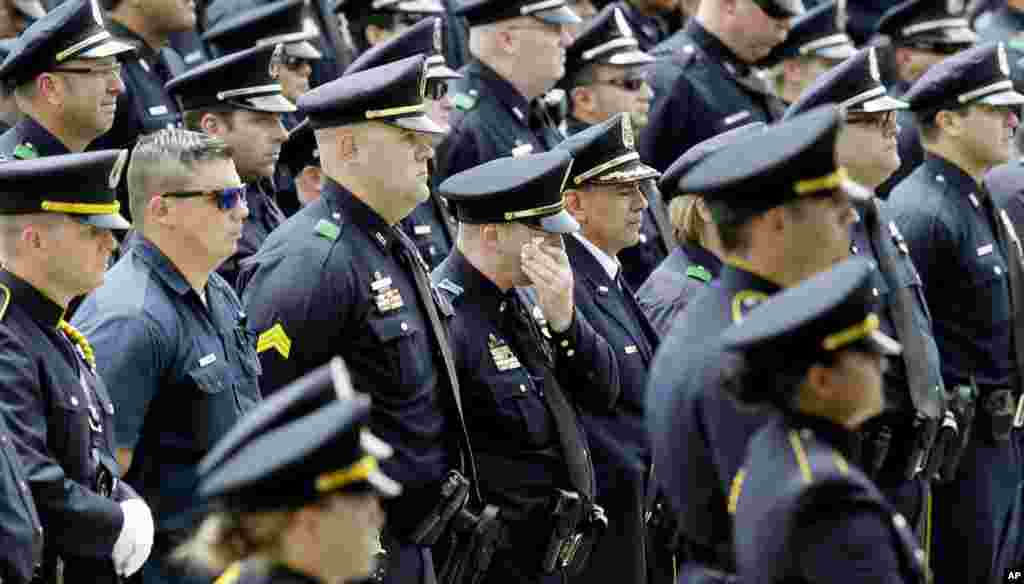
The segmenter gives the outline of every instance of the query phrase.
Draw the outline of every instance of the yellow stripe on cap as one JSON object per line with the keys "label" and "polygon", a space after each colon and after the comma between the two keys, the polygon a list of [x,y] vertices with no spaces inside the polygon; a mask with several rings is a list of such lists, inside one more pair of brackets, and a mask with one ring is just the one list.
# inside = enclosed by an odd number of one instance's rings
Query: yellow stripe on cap
{"label": "yellow stripe on cap", "polygon": [[88,215],[105,214],[111,214],[118,213],[120,208],[120,203],[117,201],[110,203],[73,203],[49,201],[43,200],[41,206],[43,211]]}
{"label": "yellow stripe on cap", "polygon": [[539,207],[519,211],[505,212],[504,217],[506,221],[510,221],[542,215],[550,215],[560,211],[564,208],[564,197],[563,200],[556,203]]}
{"label": "yellow stripe on cap", "polygon": [[818,178],[801,180],[794,183],[793,190],[799,195],[803,195],[826,190],[830,190],[838,188],[844,180],[848,180],[848,174],[845,168],[841,167],[834,172],[828,175]]}
{"label": "yellow stripe on cap", "polygon": [[374,472],[378,469],[377,459],[372,456],[365,456],[349,467],[320,475],[316,480],[316,490],[320,493],[325,493],[333,491],[350,484],[365,480]]}
{"label": "yellow stripe on cap", "polygon": [[832,351],[859,340],[867,336],[871,333],[879,329],[880,323],[878,316],[873,313],[867,316],[863,321],[845,329],[827,336],[822,343],[823,347],[826,351]]}
{"label": "yellow stripe on cap", "polygon": [[234,562],[215,580],[214,584],[234,584],[239,578],[241,574],[241,562]]}
{"label": "yellow stripe on cap", "polygon": [[396,116],[401,116],[406,114],[419,113],[425,112],[425,104],[419,103],[421,104],[396,107],[378,110],[367,110],[364,116],[368,119],[372,119]]}

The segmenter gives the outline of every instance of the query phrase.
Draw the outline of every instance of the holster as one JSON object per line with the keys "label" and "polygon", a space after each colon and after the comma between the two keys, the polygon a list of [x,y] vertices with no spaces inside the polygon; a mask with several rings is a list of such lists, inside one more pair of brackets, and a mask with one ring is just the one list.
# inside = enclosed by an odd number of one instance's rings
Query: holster
{"label": "holster", "polygon": [[553,520],[553,527],[543,559],[541,569],[544,573],[550,574],[563,570],[570,575],[579,575],[588,563],[590,555],[607,528],[608,520],[602,507],[591,502],[583,500],[578,493],[558,489],[553,499],[551,515]]}
{"label": "holster", "polygon": [[413,544],[431,546],[438,542],[441,536],[448,528],[451,521],[459,511],[463,509],[469,497],[470,489],[470,483],[459,471],[454,469],[449,471],[446,477],[440,484],[438,499],[430,511],[417,525],[410,534],[409,539]]}
{"label": "holster", "polygon": [[[971,385],[960,385],[953,387],[952,393],[949,403],[949,408],[956,420],[957,432],[955,438],[947,443],[947,447],[943,453],[943,460],[939,477],[940,482],[951,482],[956,476],[960,461],[970,439],[972,432],[979,391],[972,377]],[[943,430],[946,430],[945,423]]]}
{"label": "holster", "polygon": [[1008,442],[1014,425],[1014,419],[1017,408],[1017,397],[1013,390],[1007,388],[990,390],[982,399],[981,406],[986,418],[986,424],[984,424],[986,430],[985,437],[996,445]]}
{"label": "holster", "polygon": [[487,575],[495,553],[499,548],[508,544],[507,530],[499,517],[499,508],[488,504],[479,514],[474,514],[464,508],[459,510],[452,523],[453,539],[438,572],[438,583],[443,584],[477,584]]}

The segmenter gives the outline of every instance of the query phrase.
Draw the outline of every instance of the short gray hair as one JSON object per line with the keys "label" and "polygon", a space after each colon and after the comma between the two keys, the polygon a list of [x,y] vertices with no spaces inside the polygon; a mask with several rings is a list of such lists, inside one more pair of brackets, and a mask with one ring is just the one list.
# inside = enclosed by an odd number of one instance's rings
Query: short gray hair
{"label": "short gray hair", "polygon": [[197,163],[220,160],[231,160],[233,155],[231,147],[221,139],[201,132],[174,128],[161,130],[140,137],[133,150],[127,172],[127,185],[130,197],[130,212],[137,226],[141,225],[145,210],[153,193],[176,189],[187,183]]}

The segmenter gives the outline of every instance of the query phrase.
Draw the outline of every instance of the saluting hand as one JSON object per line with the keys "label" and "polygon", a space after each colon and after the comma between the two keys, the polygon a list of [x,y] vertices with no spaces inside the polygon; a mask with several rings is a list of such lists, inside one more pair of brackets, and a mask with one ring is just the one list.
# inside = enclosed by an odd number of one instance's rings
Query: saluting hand
{"label": "saluting hand", "polygon": [[538,303],[553,332],[563,332],[568,329],[572,322],[574,308],[573,291],[573,275],[567,254],[561,245],[544,244],[544,238],[537,237],[531,242],[523,245],[521,256],[521,263],[524,274],[529,278],[536,291]]}

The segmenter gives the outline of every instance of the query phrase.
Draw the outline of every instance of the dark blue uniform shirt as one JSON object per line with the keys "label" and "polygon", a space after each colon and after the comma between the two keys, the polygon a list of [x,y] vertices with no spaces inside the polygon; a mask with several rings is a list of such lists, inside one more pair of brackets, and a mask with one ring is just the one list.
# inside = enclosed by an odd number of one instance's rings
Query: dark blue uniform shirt
{"label": "dark blue uniform shirt", "polygon": [[782,116],[783,104],[770,91],[766,82],[757,77],[753,69],[739,60],[722,42],[706,30],[695,20],[691,20],[680,34],[689,42],[682,44],[682,39],[673,37],[667,41],[675,46],[682,45],[667,59],[675,59],[677,52],[682,73],[673,81],[669,92],[658,95],[652,105],[650,122],[640,135],[638,150],[646,163],[663,172],[680,156],[696,144],[736,126],[758,121],[768,123]]}
{"label": "dark blue uniform shirt", "polygon": [[137,232],[126,254],[108,271],[104,284],[86,297],[73,320],[93,343],[99,371],[110,388],[117,409],[117,447],[135,450],[132,465],[126,476],[151,506],[158,531],[167,532],[192,528],[202,509],[196,498],[196,465],[217,440],[261,399],[258,384],[259,365],[252,335],[247,328],[239,300],[229,285],[218,274],[211,274],[205,289],[206,304],[173,264],[153,243]]}
{"label": "dark blue uniform shirt", "polygon": [[717,278],[722,268],[721,260],[705,248],[695,243],[683,242],[654,270],[637,292],[637,300],[653,326],[663,336],[668,334],[676,318],[707,284]]}
{"label": "dark blue uniform shirt", "polygon": [[70,154],[68,148],[55,136],[31,117],[23,116],[18,123],[0,135],[0,155],[8,159],[28,159],[36,157]]}

